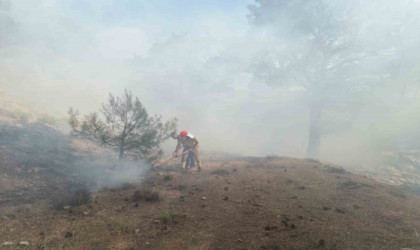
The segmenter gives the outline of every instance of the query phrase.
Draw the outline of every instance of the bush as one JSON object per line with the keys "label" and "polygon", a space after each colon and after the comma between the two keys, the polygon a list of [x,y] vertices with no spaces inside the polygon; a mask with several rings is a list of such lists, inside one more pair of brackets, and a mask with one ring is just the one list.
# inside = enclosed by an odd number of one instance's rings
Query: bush
{"label": "bush", "polygon": [[81,188],[74,191],[76,192],[70,193],[66,193],[60,192],[56,194],[55,195],[52,199],[53,208],[57,209],[58,210],[64,209],[65,206],[69,206],[74,207],[83,205],[88,204],[91,200],[91,192],[86,188]]}
{"label": "bush", "polygon": [[160,200],[160,197],[158,192],[156,192],[149,190],[145,189],[147,190],[141,190],[135,191],[132,197],[132,201],[135,202],[141,201],[152,202],[156,202]]}
{"label": "bush", "polygon": [[319,159],[308,158],[304,158],[305,161],[308,162],[318,164],[322,164],[321,161],[317,160]]}
{"label": "bush", "polygon": [[71,198],[69,205],[73,206],[77,206],[87,204],[91,201],[91,192],[84,188],[83,189],[79,189],[75,192]]}
{"label": "bush", "polygon": [[404,183],[401,187],[404,191],[418,195],[420,195],[420,183]]}
{"label": "bush", "polygon": [[174,178],[173,177],[172,175],[165,175],[163,179],[163,181],[167,181],[165,182],[170,181]]}
{"label": "bush", "polygon": [[72,134],[90,140],[98,145],[105,146],[115,151],[118,155],[119,159],[124,159],[128,156],[138,159],[143,159],[152,162],[162,155],[161,145],[176,128],[177,120],[175,118],[167,122],[162,122],[161,116],[150,117],[145,108],[138,98],[133,95],[131,91],[126,90],[122,97],[116,97],[110,93],[108,103],[103,103],[100,113],[92,113],[79,120],[79,111],[69,108],[69,118],[68,122],[72,129]]}
{"label": "bush", "polygon": [[185,218],[188,216],[183,212],[175,210],[171,210],[167,211],[162,211],[156,219],[160,221],[161,223],[165,225],[170,224],[174,224],[178,223],[178,220],[181,219]]}
{"label": "bush", "polygon": [[329,165],[325,165],[324,167],[324,169],[325,167],[324,172],[331,173],[342,174],[347,172],[342,168],[340,167],[334,167]]}

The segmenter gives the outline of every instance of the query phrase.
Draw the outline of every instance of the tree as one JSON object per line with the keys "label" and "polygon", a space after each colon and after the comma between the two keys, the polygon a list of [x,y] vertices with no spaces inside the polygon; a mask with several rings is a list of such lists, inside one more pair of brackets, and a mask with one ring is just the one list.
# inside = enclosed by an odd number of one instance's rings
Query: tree
{"label": "tree", "polygon": [[86,115],[82,121],[78,120],[79,112],[70,107],[69,112],[69,123],[72,129],[72,134],[80,137],[89,139],[99,144],[113,148],[118,152],[119,159],[124,159],[128,153],[137,158],[150,160],[155,159],[161,155],[162,151],[160,147],[162,142],[169,138],[171,132],[175,131],[177,122],[176,118],[164,123],[163,123],[160,116],[150,117],[142,104],[137,97],[133,96],[132,92],[125,90],[123,97],[115,97],[109,93],[109,99],[107,104],[103,104],[100,111],[105,119],[101,119],[97,112]]}
{"label": "tree", "polygon": [[[309,1],[303,0],[256,0],[256,4],[249,6],[250,13],[249,18],[254,25],[269,29],[277,39],[275,44],[262,54],[258,59],[253,73],[259,78],[270,84],[277,85],[292,85],[302,87],[309,96],[310,115],[309,138],[307,150],[307,156],[315,158],[319,155],[322,137],[325,133],[323,125],[322,115],[326,112],[336,109],[346,109],[346,105],[374,89],[373,87],[384,82],[391,75],[384,72],[384,67],[399,55],[395,49],[399,29],[405,24],[382,27],[379,21],[364,20],[356,10],[360,10],[359,1],[316,0]],[[374,31],[366,34],[366,29]],[[366,18],[374,18],[372,14]]]}

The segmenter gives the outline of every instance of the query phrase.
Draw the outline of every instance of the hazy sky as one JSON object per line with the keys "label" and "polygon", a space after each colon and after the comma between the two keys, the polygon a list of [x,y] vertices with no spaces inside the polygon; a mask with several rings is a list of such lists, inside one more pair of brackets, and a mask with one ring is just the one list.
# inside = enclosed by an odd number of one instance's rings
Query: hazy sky
{"label": "hazy sky", "polygon": [[[276,53],[302,48],[289,41],[276,38],[266,29],[257,29],[249,23],[247,6],[255,1],[223,0],[200,1],[194,0],[165,1],[127,0],[41,0],[37,1],[17,0],[0,0],[0,88],[8,95],[27,103],[32,107],[63,116],[71,105],[84,113],[97,110],[110,92],[119,95],[126,87],[139,97],[151,114],[162,114],[164,118],[179,117],[179,128],[190,130],[202,143],[202,149],[220,150],[259,155],[275,154],[297,156],[304,156],[308,134],[309,109],[306,90],[298,85],[284,88],[266,85],[254,77],[250,68],[259,52],[266,50],[269,44]],[[384,42],[389,24],[406,15],[403,5],[387,0],[376,0],[368,3],[360,0],[359,21],[354,27],[361,28],[359,33],[352,34],[356,45],[370,49]],[[378,94],[372,98],[373,107],[353,111],[361,116],[358,124],[342,126],[341,133],[328,136],[322,146],[333,154],[341,156],[359,147],[353,145],[365,144],[366,136],[359,133],[372,125],[372,114],[379,114],[378,101],[386,98]],[[357,117],[336,112],[331,120],[340,123]],[[411,93],[415,92],[417,84],[414,80],[408,84]],[[385,68],[385,64],[373,63],[366,68]],[[358,136],[349,132],[349,128],[358,129]],[[409,13],[415,18],[417,9]],[[392,93],[395,89],[380,92]]]}
{"label": "hazy sky", "polygon": [[[180,1],[176,4],[170,1],[24,1],[14,1],[5,13],[13,20],[14,25],[10,30],[14,38],[2,58],[2,63],[8,77],[1,82],[14,94],[40,96],[36,101],[38,105],[51,107],[51,102],[54,102],[55,111],[59,112],[77,98],[81,103],[96,106],[97,98],[86,98],[90,95],[97,95],[101,96],[109,91],[120,91],[129,85],[128,78],[136,78],[133,74],[137,69],[128,67],[136,57],[147,56],[149,51],[154,44],[166,41],[176,35],[188,36],[190,40],[213,37],[220,42],[227,38],[246,32],[249,28],[246,17],[248,1],[203,1],[199,4],[195,1]],[[151,84],[136,82],[137,86]],[[205,50],[207,46],[203,43],[200,49]]]}
{"label": "hazy sky", "polygon": [[[199,138],[221,137],[220,149],[230,148],[238,143],[237,135],[225,136],[235,132],[245,140],[246,133],[237,133],[237,124],[231,123],[238,120],[224,112],[228,108],[238,109],[238,104],[249,98],[247,83],[252,78],[245,73],[234,77],[245,82],[234,82],[225,77],[227,69],[220,67],[194,69],[195,66],[224,51],[230,50],[238,56],[244,51],[251,28],[247,19],[249,1],[180,1],[175,4],[171,1],[30,1],[18,0],[8,4],[4,0],[0,3],[8,5],[2,13],[12,19],[14,25],[10,29],[13,38],[2,52],[1,69],[3,77],[0,83],[7,93],[37,107],[59,114],[64,114],[69,106],[74,106],[84,112],[96,110],[110,92],[117,94],[128,88],[138,95],[152,114],[159,113],[168,118],[175,116],[180,119],[180,126],[195,132]],[[194,81],[194,74],[208,76],[209,82]],[[146,71],[141,62],[144,57],[154,62],[147,62]],[[167,51],[161,53],[159,47],[169,43]],[[157,47],[158,55],[150,49]],[[260,94],[261,99],[270,98]],[[257,146],[247,145],[252,150]]]}

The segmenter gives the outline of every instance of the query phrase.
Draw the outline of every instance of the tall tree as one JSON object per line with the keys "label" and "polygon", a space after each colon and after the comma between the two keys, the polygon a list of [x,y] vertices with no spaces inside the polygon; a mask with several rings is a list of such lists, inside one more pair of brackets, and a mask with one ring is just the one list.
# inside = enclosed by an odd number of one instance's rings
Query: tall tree
{"label": "tall tree", "polygon": [[160,146],[163,141],[169,138],[171,132],[175,130],[177,122],[175,118],[167,122],[163,123],[160,116],[150,117],[142,104],[137,97],[134,97],[132,93],[126,90],[122,97],[115,97],[110,93],[108,103],[103,104],[100,111],[105,119],[103,120],[99,117],[98,113],[93,113],[85,116],[83,120],[79,121],[78,117],[79,113],[71,107],[69,111],[69,123],[72,129],[73,135],[80,136],[91,140],[99,144],[113,148],[118,152],[119,159],[124,159],[127,153],[137,158],[152,160],[160,156],[162,153]]}
{"label": "tall tree", "polygon": [[[367,22],[359,21],[363,18],[356,10],[361,10],[360,5],[365,3],[357,1],[325,0],[256,0],[255,4],[249,6],[250,13],[249,18],[254,25],[267,28],[273,33],[278,43],[270,47],[258,58],[254,73],[266,82],[274,85],[278,84],[300,86],[309,94],[310,115],[309,138],[307,150],[307,156],[315,158],[319,156],[322,136],[326,133],[322,118],[325,112],[345,106],[361,94],[372,90],[375,85],[383,82],[385,78],[389,78],[390,74],[384,74],[384,66],[398,56],[394,42],[397,35],[391,31],[396,31],[402,26],[384,27],[384,33],[374,21]],[[382,35],[380,42],[373,43],[377,34]],[[374,29],[371,33],[367,33],[365,29]]]}

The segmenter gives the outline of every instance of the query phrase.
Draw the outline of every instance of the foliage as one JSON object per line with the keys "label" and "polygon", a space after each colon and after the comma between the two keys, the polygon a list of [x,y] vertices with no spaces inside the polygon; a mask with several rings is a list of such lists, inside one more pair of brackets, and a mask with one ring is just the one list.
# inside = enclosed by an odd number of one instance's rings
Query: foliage
{"label": "foliage", "polygon": [[59,192],[52,197],[52,204],[55,209],[60,210],[64,209],[65,206],[69,206],[74,207],[88,204],[91,200],[91,192],[86,188],[80,188],[72,192]]}
{"label": "foliage", "polygon": [[172,181],[173,180],[173,176],[171,175],[165,175],[163,179],[163,181],[167,182],[168,181]]}
{"label": "foliage", "polygon": [[126,90],[122,97],[115,97],[110,93],[108,103],[102,105],[101,112],[105,119],[101,119],[98,113],[87,114],[81,122],[78,118],[79,112],[71,108],[69,109],[69,123],[72,129],[72,134],[78,136],[89,139],[99,144],[113,148],[119,153],[119,159],[125,158],[128,152],[131,156],[135,158],[153,160],[160,156],[162,153],[160,146],[162,142],[170,137],[170,133],[176,129],[176,120],[175,118],[167,122],[163,123],[160,116],[150,117],[142,104],[137,97],[134,97],[132,93]]}
{"label": "foliage", "polygon": [[28,112],[17,109],[11,110],[3,107],[1,108],[0,109],[0,114],[6,117],[17,120],[19,122],[25,124],[32,118],[32,114],[31,114]]}
{"label": "foliage", "polygon": [[187,217],[186,213],[176,210],[167,210],[161,212],[156,219],[160,221],[161,223],[165,225],[170,224],[177,224],[179,219],[183,219]]}
{"label": "foliage", "polygon": [[135,191],[132,197],[132,201],[135,202],[143,201],[150,202],[156,202],[160,200],[160,196],[158,192],[155,192],[151,190],[146,189],[144,190],[139,190]]}
{"label": "foliage", "polygon": [[[408,60],[401,63],[401,58],[405,58],[412,45],[397,40],[402,36],[411,38],[415,31],[409,24],[413,21],[404,14],[411,8],[407,6],[395,12],[401,17],[400,21],[383,22],[379,7],[367,2],[337,0],[256,0],[255,4],[249,6],[250,13],[248,17],[252,24],[269,29],[274,35],[274,42],[259,54],[253,69],[254,75],[268,84],[299,87],[303,92],[307,94],[308,104],[311,108],[311,114],[309,134],[308,156],[316,158],[319,151],[322,136],[335,130],[329,123],[342,119],[336,127],[351,126],[352,119],[367,101],[377,85],[381,84],[390,83],[390,78],[401,76],[401,71],[395,68],[403,68],[407,71],[414,65],[409,65]],[[324,114],[333,114],[334,118],[329,118]],[[366,29],[373,31],[367,34]],[[400,67],[395,67],[396,62]]]}
{"label": "foliage", "polygon": [[[361,34],[363,26],[363,16],[357,13],[360,7],[356,2],[328,0],[317,0],[311,1],[297,0],[256,0],[257,4],[249,6],[250,12],[249,19],[254,25],[269,26],[279,40],[278,44],[269,48],[260,58],[260,64],[255,73],[267,80],[267,83],[278,84],[280,83],[303,86],[318,102],[330,98],[337,100],[335,96],[344,97],[349,93],[366,91],[373,83],[380,83],[389,76],[371,66],[378,62],[382,67],[386,62],[391,63],[393,59],[398,58],[396,51],[392,51],[396,44],[394,39],[397,35],[398,31],[402,24],[389,29],[394,32],[386,34],[389,42],[374,43],[367,45],[360,45],[361,35],[367,40],[378,34],[376,30],[370,34]],[[333,90],[335,92],[327,92],[326,89]],[[365,68],[368,63],[370,67]]]}

